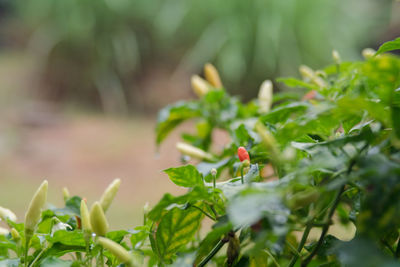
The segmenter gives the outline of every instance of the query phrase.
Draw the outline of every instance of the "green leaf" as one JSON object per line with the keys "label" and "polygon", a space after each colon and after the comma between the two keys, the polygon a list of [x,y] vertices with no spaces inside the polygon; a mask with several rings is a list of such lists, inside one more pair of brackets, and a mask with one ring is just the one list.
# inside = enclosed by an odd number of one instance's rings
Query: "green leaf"
{"label": "green leaf", "polygon": [[130,239],[133,248],[138,249],[143,243],[146,239],[150,233],[150,227],[147,225],[143,225],[145,226],[139,226],[134,228],[134,230],[132,230],[132,234]]}
{"label": "green leaf", "polygon": [[156,142],[158,146],[168,135],[174,128],[184,121],[191,118],[197,117],[201,114],[197,103],[193,102],[186,102],[182,101],[164,108],[159,112],[158,117],[156,129]]}
{"label": "green leaf", "polygon": [[193,267],[193,261],[195,260],[195,256],[196,256],[194,252],[190,252],[192,253],[186,253],[182,255],[179,255],[179,256],[174,262],[171,266],[170,264],[169,267]]}
{"label": "green leaf", "polygon": [[118,230],[116,231],[111,231],[106,234],[106,237],[118,243],[120,243],[126,235],[130,234],[131,233],[125,230]]}
{"label": "green leaf", "polygon": [[71,266],[73,262],[72,261],[64,260],[59,259],[55,257],[51,257],[47,258],[41,262],[40,267],[51,267],[55,266],[60,267],[69,267]]}
{"label": "green leaf", "polygon": [[0,266],[9,267],[16,267],[20,266],[20,260],[18,259],[8,259],[4,260],[0,260]]}
{"label": "green leaf", "polygon": [[11,226],[11,227],[16,229],[20,234],[24,232],[24,223],[18,223],[14,222],[7,218],[7,224]]}
{"label": "green leaf", "polygon": [[[221,190],[226,198],[230,199],[246,187],[246,184],[248,184],[251,182],[256,180],[256,179],[259,175],[259,169],[258,164],[251,164],[250,168],[243,178],[244,178],[245,185],[241,183],[241,177],[239,177],[233,178],[227,181],[216,183],[216,187]],[[253,186],[256,183],[252,183]],[[211,186],[211,184],[208,185]]]}
{"label": "green leaf", "polygon": [[244,124],[242,124],[234,130],[233,135],[233,139],[236,145],[239,146],[245,146],[253,139],[250,135],[248,130]]}
{"label": "green leaf", "polygon": [[85,241],[82,232],[75,231],[59,230],[54,233],[52,237],[50,236],[46,236],[48,241],[54,243],[60,243],[64,245],[73,246],[85,246]]}
{"label": "green leaf", "polygon": [[290,87],[296,87],[305,88],[313,90],[317,90],[318,88],[318,86],[305,82],[304,81],[293,78],[279,78],[278,77],[277,82],[281,82]]}
{"label": "green leaf", "polygon": [[394,40],[386,42],[380,46],[380,47],[376,53],[375,55],[378,55],[382,53],[395,50],[399,50],[400,48],[400,37]]}
{"label": "green leaf", "polygon": [[351,267],[367,266],[394,267],[399,267],[400,263],[399,263],[387,255],[383,254],[372,240],[367,239],[358,237],[354,239],[349,242],[337,242],[339,243],[335,251],[340,262],[342,266]]}
{"label": "green leaf", "polygon": [[74,196],[70,198],[66,201],[66,208],[70,209],[75,215],[80,215],[80,211],[81,199],[79,196]]}
{"label": "green leaf", "polygon": [[261,219],[265,217],[269,219],[269,222],[276,233],[284,234],[285,228],[285,224],[289,215],[289,211],[282,202],[280,196],[275,192],[271,190],[267,191],[250,188],[243,190],[231,200],[227,210],[228,211],[228,215],[235,227],[249,226],[257,222]]}
{"label": "green leaf", "polygon": [[200,226],[201,220],[203,216],[202,212],[198,210],[193,208],[187,210],[183,210],[176,208],[169,210],[162,219],[158,227],[156,234],[156,244],[158,249],[160,260],[165,261],[170,261],[175,254],[177,252],[184,246],[192,240],[195,234],[198,230]]}
{"label": "green leaf", "polygon": [[306,110],[309,105],[310,104],[308,104],[304,102],[296,102],[285,105],[279,106],[275,108],[271,111],[265,115],[260,117],[261,122],[276,123],[281,122],[281,123],[285,121],[291,116],[298,113],[303,112]]}
{"label": "green leaf", "polygon": [[51,248],[50,248],[43,254],[42,258],[46,258],[50,256],[60,257],[68,253],[75,252],[85,252],[86,250],[86,246],[73,246],[65,245],[61,243],[57,242],[59,243],[54,243]]}
{"label": "green leaf", "polygon": [[15,251],[17,250],[17,246],[16,246],[15,242],[14,242],[5,236],[4,235],[0,235],[0,256],[8,255],[8,250],[11,249]]}
{"label": "green leaf", "polygon": [[396,136],[400,139],[400,88],[398,88],[394,90],[392,98],[391,109],[391,115],[393,128]]}
{"label": "green leaf", "polygon": [[278,92],[273,94],[273,103],[281,102],[286,101],[290,101],[288,100],[295,101],[300,100],[301,96],[298,91],[297,93],[294,92]]}
{"label": "green leaf", "polygon": [[174,207],[178,207],[184,209],[190,204],[196,202],[200,200],[205,201],[214,199],[218,193],[214,192],[213,188],[209,188],[202,185],[200,186],[196,186],[193,188],[186,194],[176,197],[175,197],[170,194],[165,194],[156,206],[155,205],[148,215],[148,218],[153,221],[159,221],[164,214],[168,211]]}
{"label": "green leaf", "polygon": [[201,185],[203,182],[202,178],[202,174],[197,170],[195,166],[191,165],[185,165],[185,166],[174,168],[170,168],[163,171],[168,175],[172,182],[179,186],[186,187],[193,187],[196,185]]}
{"label": "green leaf", "polygon": [[215,103],[219,102],[226,96],[226,92],[223,90],[210,90],[204,97],[204,101],[208,103]]}
{"label": "green leaf", "polygon": [[81,198],[78,196],[73,196],[66,201],[66,204],[64,208],[59,208],[53,209],[55,208],[46,211],[42,213],[42,218],[57,216],[60,220],[65,222],[69,216],[80,216],[80,206]]}
{"label": "green leaf", "polygon": [[221,174],[221,170],[223,169],[233,161],[237,159],[233,158],[227,158],[229,159],[224,159],[220,161],[216,162],[208,163],[210,162],[202,162],[200,163],[196,166],[198,170],[203,176],[205,181],[207,182],[211,182],[212,180],[211,170],[214,168],[217,170],[217,177]]}
{"label": "green leaf", "polygon": [[196,265],[203,259],[218,242],[226,234],[232,229],[232,225],[229,223],[225,223],[215,228],[207,234],[207,235],[201,242],[198,248],[196,255],[196,262],[195,260]]}

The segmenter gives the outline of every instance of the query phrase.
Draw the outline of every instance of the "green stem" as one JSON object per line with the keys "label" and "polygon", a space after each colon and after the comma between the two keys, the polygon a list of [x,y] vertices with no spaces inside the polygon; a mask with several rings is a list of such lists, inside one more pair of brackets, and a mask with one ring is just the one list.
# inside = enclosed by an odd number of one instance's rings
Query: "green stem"
{"label": "green stem", "polygon": [[306,226],[305,230],[304,230],[302,238],[298,246],[297,250],[297,254],[294,255],[291,261],[288,266],[289,267],[290,267],[294,266],[298,259],[300,255],[301,251],[303,248],[305,244],[309,234],[313,226],[311,222],[309,222]]}
{"label": "green stem", "polygon": [[76,252],[76,257],[79,262],[82,262],[82,256],[80,252]]}
{"label": "green stem", "polygon": [[85,263],[86,263],[91,266],[91,259],[90,246],[90,242],[91,234],[92,233],[84,231],[84,236],[86,247],[85,251],[86,251],[85,259]]}
{"label": "green stem", "polygon": [[224,244],[228,242],[226,238],[222,238],[210,252],[197,266],[200,267],[202,267],[206,265],[218,252],[223,246]]}
{"label": "green stem", "polygon": [[243,169],[244,169],[242,164],[241,169],[241,183],[244,184],[244,178],[243,171],[244,173]]}
{"label": "green stem", "polygon": [[213,172],[212,177],[213,175],[213,187],[215,190],[216,186],[216,176]]}
{"label": "green stem", "polygon": [[340,64],[336,64],[336,70],[339,75],[340,72]]}
{"label": "green stem", "polygon": [[275,266],[280,267],[279,263],[277,262],[275,258],[268,250],[264,249],[263,251],[270,257],[275,265]]}
{"label": "green stem", "polygon": [[[341,196],[343,193],[345,189],[345,185],[346,184],[342,185],[337,194],[331,209],[327,217],[327,222],[323,227],[321,234],[316,246],[315,246],[313,250],[309,255],[302,263],[301,265],[302,267],[307,266],[312,259],[316,254],[322,245],[322,244],[331,224],[331,219],[336,209],[336,208],[340,201]],[[351,160],[346,172],[347,175],[349,175],[357,161],[357,159],[361,154],[368,146],[367,142],[358,152],[357,156],[356,156]]]}
{"label": "green stem", "polygon": [[25,236],[25,242],[24,259],[24,266],[27,267],[28,265],[28,255],[29,245],[31,237],[31,236],[26,233]]}
{"label": "green stem", "polygon": [[398,258],[400,257],[400,238],[399,238],[396,249],[395,253],[395,257]]}
{"label": "green stem", "polygon": [[214,221],[216,221],[216,218],[215,218],[206,212],[202,209],[196,206],[197,205],[193,205],[191,206],[199,210],[200,211],[205,215]]}
{"label": "green stem", "polygon": [[312,259],[316,254],[322,245],[325,237],[328,231],[331,224],[330,222],[338,204],[339,204],[341,196],[344,191],[346,185],[342,185],[336,196],[335,200],[331,209],[327,217],[327,222],[323,227],[321,234],[316,246],[314,248],[307,258],[302,262],[301,266],[303,267],[307,266]]}
{"label": "green stem", "polygon": [[388,248],[391,252],[393,255],[394,256],[396,257],[396,253],[395,251],[389,243],[385,240],[381,240],[382,244]]}
{"label": "green stem", "polygon": [[45,248],[40,251],[40,252],[31,263],[29,266],[30,267],[34,266],[34,265],[41,256],[47,249]]}
{"label": "green stem", "polygon": [[215,218],[217,219],[218,218],[218,214],[215,209],[213,203],[211,206],[210,204],[210,209],[211,209],[213,213]]}
{"label": "green stem", "polygon": [[98,257],[98,259],[96,263],[96,266],[103,267],[104,267],[103,252],[103,247],[100,247],[100,253]]}

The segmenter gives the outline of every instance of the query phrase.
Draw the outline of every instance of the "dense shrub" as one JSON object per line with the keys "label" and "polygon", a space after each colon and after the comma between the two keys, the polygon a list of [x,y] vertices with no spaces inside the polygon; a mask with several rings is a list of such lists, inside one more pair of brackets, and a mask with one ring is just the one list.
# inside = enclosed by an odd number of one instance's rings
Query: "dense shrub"
{"label": "dense shrub", "polygon": [[[196,121],[196,132],[181,134],[185,143],[178,143],[177,148],[182,152],[184,161],[194,163],[163,170],[176,185],[188,189],[185,194],[178,196],[167,194],[152,208],[145,207],[144,224],[129,230],[109,231],[105,214],[120,184],[119,180],[114,181],[89,211],[84,200],[65,191],[66,204],[64,208],[51,208],[39,213],[46,199],[47,181],[40,186],[30,205],[24,223],[16,223],[12,211],[0,208],[0,215],[10,227],[0,238],[0,264],[11,266],[55,265],[78,266],[91,264],[115,266],[122,262],[126,265],[138,266],[143,265],[203,266],[209,263],[223,266],[398,266],[400,214],[400,89],[400,58],[382,52],[400,48],[400,39],[381,46],[378,56],[368,50],[363,53],[368,58],[361,62],[341,62],[338,54],[333,52],[335,64],[316,72],[305,66],[300,67],[304,79],[284,78],[278,80],[290,86],[308,89],[307,95],[277,93],[272,97],[272,84],[267,81],[261,86],[259,98],[246,104],[231,96],[222,88],[216,70],[209,64],[205,71],[207,81],[197,77],[192,80],[193,89],[201,98],[194,101],[179,102],[160,111],[157,127],[157,144],[161,143],[173,129],[183,121],[191,119]],[[213,132],[217,129],[227,132],[231,141],[222,147],[213,147]],[[75,254],[74,260],[59,259],[64,254]]]}

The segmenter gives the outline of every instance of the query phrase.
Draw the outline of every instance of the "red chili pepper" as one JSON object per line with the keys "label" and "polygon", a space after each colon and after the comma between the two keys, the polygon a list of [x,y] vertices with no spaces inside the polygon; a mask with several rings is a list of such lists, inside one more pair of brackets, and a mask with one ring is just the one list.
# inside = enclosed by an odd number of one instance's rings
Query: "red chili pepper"
{"label": "red chili pepper", "polygon": [[250,162],[250,158],[249,155],[247,151],[244,147],[239,147],[237,152],[238,154],[239,159],[242,163],[245,160],[249,160]]}

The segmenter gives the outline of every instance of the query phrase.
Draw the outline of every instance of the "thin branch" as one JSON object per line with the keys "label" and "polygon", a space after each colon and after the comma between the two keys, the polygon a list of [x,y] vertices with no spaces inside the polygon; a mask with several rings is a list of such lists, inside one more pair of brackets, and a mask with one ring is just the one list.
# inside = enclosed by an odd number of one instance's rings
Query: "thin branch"
{"label": "thin branch", "polygon": [[216,221],[216,217],[215,219],[213,216],[206,212],[202,209],[201,208],[196,206],[197,205],[193,205],[191,206],[197,209],[203,213],[205,215],[214,221]]}
{"label": "thin branch", "polygon": [[382,244],[389,249],[394,256],[396,256],[396,252],[390,244],[385,240],[381,240]]}
{"label": "thin branch", "polygon": [[242,163],[240,171],[241,175],[241,183],[244,184],[244,176],[243,171],[244,173],[243,168],[244,168],[243,165]]}
{"label": "thin branch", "polygon": [[[327,217],[327,223],[323,228],[319,239],[317,243],[317,244],[312,251],[308,256],[302,263],[301,266],[303,267],[307,266],[312,259],[316,254],[322,245],[325,237],[329,229],[331,219],[340,201],[340,199],[345,189],[345,184],[343,184],[339,190],[336,196],[332,207]],[[351,160],[346,172],[347,175],[349,175],[357,161],[358,156],[368,147],[368,143],[366,143],[359,151],[357,156]]]}
{"label": "thin branch", "polygon": [[297,249],[297,254],[294,255],[291,261],[288,266],[289,267],[290,267],[294,266],[298,259],[300,255],[300,253],[303,248],[305,244],[309,234],[312,228],[312,224],[310,221],[306,226],[305,230],[304,230],[302,238]]}
{"label": "thin branch", "polygon": [[277,262],[275,258],[268,250],[264,249],[263,251],[271,258],[275,265],[275,266],[280,267],[279,263]]}
{"label": "thin branch", "polygon": [[396,249],[395,253],[395,257],[398,258],[400,257],[400,237],[399,240],[398,240]]}
{"label": "thin branch", "polygon": [[226,238],[222,238],[210,252],[197,266],[200,267],[202,267],[206,265],[218,252],[224,245],[224,244],[228,242],[228,239]]}
{"label": "thin branch", "polygon": [[324,226],[322,230],[322,232],[316,246],[314,248],[307,258],[302,262],[301,266],[303,267],[308,265],[308,264],[316,254],[322,245],[325,237],[328,231],[331,224],[330,223],[332,217],[336,209],[336,208],[340,201],[340,198],[344,190],[345,186],[346,185],[342,185],[342,186],[338,192],[333,205],[329,213],[327,218],[327,222]]}
{"label": "thin branch", "polygon": [[41,250],[35,258],[30,264],[29,267],[35,266],[33,265],[38,261],[41,256],[47,249],[45,248]]}
{"label": "thin branch", "polygon": [[295,247],[288,241],[284,242],[286,243],[293,254],[298,256],[299,257],[301,256]]}

